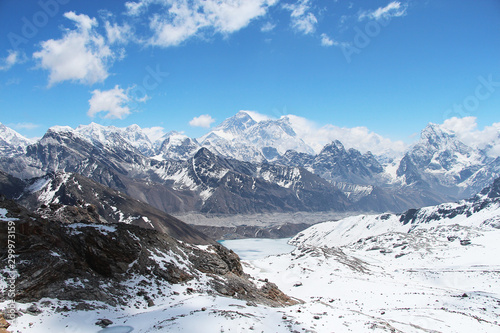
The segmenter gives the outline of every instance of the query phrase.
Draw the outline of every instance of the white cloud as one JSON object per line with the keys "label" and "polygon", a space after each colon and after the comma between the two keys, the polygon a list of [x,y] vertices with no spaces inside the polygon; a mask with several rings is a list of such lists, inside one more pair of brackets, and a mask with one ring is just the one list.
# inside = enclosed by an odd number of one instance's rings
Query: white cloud
{"label": "white cloud", "polygon": [[113,89],[105,91],[96,90],[92,91],[92,96],[89,101],[90,107],[87,113],[88,117],[95,117],[95,115],[101,112],[106,112],[104,118],[123,119],[131,113],[130,109],[127,104],[130,100],[130,98],[125,90],[116,85]]}
{"label": "white cloud", "polygon": [[25,61],[25,55],[22,55],[19,51],[9,50],[8,49],[8,54],[6,58],[0,59],[0,70],[4,71],[8,70],[13,66],[16,64],[21,63]]}
{"label": "white cloud", "polygon": [[146,128],[142,128],[142,131],[147,135],[151,142],[154,142],[159,139],[164,135],[165,135],[164,128],[159,126],[155,126],[155,127]]}
{"label": "white cloud", "polygon": [[76,26],[76,30],[66,30],[62,38],[57,40],[51,39],[41,43],[42,50],[34,53],[33,57],[39,61],[39,67],[50,71],[49,78],[49,87],[59,82],[69,80],[91,85],[95,83],[104,81],[108,76],[108,64],[113,61],[114,55],[103,36],[99,35],[95,30],[98,24],[96,19],[83,14],[78,15],[73,12],[68,12],[63,15],[74,22]]}
{"label": "white cloud", "polygon": [[392,1],[388,5],[384,7],[380,7],[375,10],[371,11],[364,11],[359,14],[358,18],[360,21],[367,18],[372,19],[378,20],[382,18],[386,19],[388,18],[405,16],[406,14],[407,5],[405,4],[402,5],[400,1]]}
{"label": "white cloud", "polygon": [[339,44],[338,42],[332,39],[327,35],[324,33],[322,34],[321,35],[321,45],[326,47],[333,46],[338,46]]}
{"label": "white cloud", "polygon": [[483,130],[477,129],[476,117],[468,117],[460,118],[454,117],[444,121],[444,123],[440,126],[445,129],[454,133],[457,137],[460,140],[467,145],[480,149],[486,150],[487,154],[493,157],[497,157],[500,156],[500,123],[494,123],[490,126],[485,126]]}
{"label": "white cloud", "polygon": [[132,34],[132,30],[130,25],[126,24],[122,25],[119,25],[115,23],[111,23],[108,21],[106,21],[105,24],[106,35],[109,43],[114,44],[114,43],[127,44],[131,38]]}
{"label": "white cloud", "polygon": [[376,155],[383,155],[387,157],[396,157],[401,156],[406,148],[406,144],[401,141],[393,141],[369,130],[368,128],[364,127],[345,128],[329,124],[323,126],[319,126],[315,123],[305,118],[293,115],[287,115],[291,122],[294,130],[297,134],[304,142],[312,147],[316,153],[319,153],[324,146],[334,140],[338,140],[342,142],[346,149],[353,148],[358,150],[363,153],[370,151]]}
{"label": "white cloud", "polygon": [[301,0],[294,4],[284,4],[283,7],[291,12],[291,23],[293,28],[302,33],[307,34],[314,33],[316,25],[318,21],[314,14],[310,12],[309,0]]}
{"label": "white cloud", "polygon": [[127,2],[126,1],[125,6],[127,10],[127,14],[132,16],[136,16],[143,12],[147,7],[151,1],[143,0],[142,1],[136,2]]}
{"label": "white cloud", "polygon": [[315,31],[315,25],[317,24],[317,20],[313,13],[308,13],[304,16],[299,18],[294,19],[294,23],[293,24],[295,28],[299,31],[304,33],[305,34],[309,34]]}
{"label": "white cloud", "polygon": [[178,45],[191,37],[207,32],[229,34],[239,30],[245,27],[253,20],[266,14],[269,7],[274,5],[278,0],[161,0],[141,0],[136,2],[127,2],[126,7],[129,15],[138,15],[148,10],[149,4],[155,4],[161,6],[163,10],[155,10],[155,13],[150,15],[149,26],[155,36],[149,39],[149,44],[166,47]]}
{"label": "white cloud", "polygon": [[450,131],[457,133],[468,133],[476,129],[477,125],[476,121],[476,117],[467,117],[461,118],[453,117],[444,121],[444,123],[440,126]]}
{"label": "white cloud", "polygon": [[210,128],[211,124],[216,121],[210,115],[206,114],[205,115],[201,115],[198,117],[194,117],[189,123],[190,126],[197,127]]}
{"label": "white cloud", "polygon": [[276,26],[277,25],[270,22],[266,22],[261,28],[261,32],[269,32],[273,30]]}

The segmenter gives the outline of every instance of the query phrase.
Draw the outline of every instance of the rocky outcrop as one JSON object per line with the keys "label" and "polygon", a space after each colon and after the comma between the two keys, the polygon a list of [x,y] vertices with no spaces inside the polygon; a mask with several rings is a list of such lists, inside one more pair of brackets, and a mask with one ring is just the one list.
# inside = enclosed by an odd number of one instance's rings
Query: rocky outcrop
{"label": "rocky outcrop", "polygon": [[[0,206],[6,214],[0,218],[0,256],[3,267],[7,267],[7,245],[8,235],[6,219],[15,221],[16,267],[19,274],[16,287],[16,300],[22,302],[34,302],[46,297],[72,301],[100,301],[111,305],[126,304],[134,299],[141,285],[156,284],[159,292],[168,292],[170,285],[204,280],[203,286],[198,289],[188,288],[188,292],[213,293],[275,306],[290,304],[294,302],[276,288],[269,286],[259,288],[251,282],[243,272],[239,258],[235,253],[216,243],[203,248],[179,241],[164,233],[123,223],[109,224],[88,224],[84,223],[66,224],[41,218],[38,214],[32,213],[14,202],[1,197]],[[5,299],[7,295],[1,295],[1,300]]]}
{"label": "rocky outcrop", "polygon": [[22,181],[22,180],[12,176],[0,170],[0,193],[10,198],[16,198],[20,196],[23,192],[24,187],[26,186],[26,182]]}

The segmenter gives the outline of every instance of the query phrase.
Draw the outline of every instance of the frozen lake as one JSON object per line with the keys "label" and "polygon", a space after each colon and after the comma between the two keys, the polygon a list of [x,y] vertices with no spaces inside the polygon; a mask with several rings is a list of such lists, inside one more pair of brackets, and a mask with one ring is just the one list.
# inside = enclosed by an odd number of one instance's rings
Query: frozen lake
{"label": "frozen lake", "polygon": [[292,252],[296,247],[288,244],[287,243],[291,238],[275,239],[250,238],[248,239],[226,240],[219,241],[219,243],[232,250],[239,255],[242,260],[252,260],[261,259],[271,255],[275,255]]}

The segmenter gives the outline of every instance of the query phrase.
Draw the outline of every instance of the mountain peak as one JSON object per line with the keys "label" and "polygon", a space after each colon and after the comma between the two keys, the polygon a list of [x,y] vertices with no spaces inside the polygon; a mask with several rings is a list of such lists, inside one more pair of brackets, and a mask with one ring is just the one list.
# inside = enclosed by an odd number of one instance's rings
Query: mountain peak
{"label": "mountain peak", "polygon": [[142,129],[139,125],[135,124],[133,124],[126,127],[127,132],[128,131],[133,131],[137,132],[138,131],[142,131]]}
{"label": "mountain peak", "polygon": [[241,111],[234,116],[227,119],[218,126],[217,125],[216,129],[221,129],[225,131],[233,133],[237,132],[241,132],[248,128],[257,123],[248,113],[249,112]]}
{"label": "mountain peak", "polygon": [[421,141],[427,142],[434,147],[438,148],[441,145],[455,138],[455,134],[445,129],[441,126],[433,123],[429,123],[421,132]]}
{"label": "mountain peak", "polygon": [[64,133],[71,132],[75,131],[69,126],[61,126],[55,125],[57,126],[53,126],[48,129],[47,134],[48,132],[57,133]]}
{"label": "mountain peak", "polygon": [[234,117],[241,118],[251,117],[248,111],[242,110],[238,111]]}
{"label": "mountain peak", "polygon": [[338,140],[333,140],[332,142],[324,146],[321,152],[320,151],[320,155],[328,152],[341,153],[345,152],[345,148],[343,144]]}
{"label": "mountain peak", "polygon": [[202,147],[196,152],[195,156],[194,154],[194,159],[201,159],[199,158],[207,159],[211,159],[215,157],[214,153],[209,150],[208,148]]}

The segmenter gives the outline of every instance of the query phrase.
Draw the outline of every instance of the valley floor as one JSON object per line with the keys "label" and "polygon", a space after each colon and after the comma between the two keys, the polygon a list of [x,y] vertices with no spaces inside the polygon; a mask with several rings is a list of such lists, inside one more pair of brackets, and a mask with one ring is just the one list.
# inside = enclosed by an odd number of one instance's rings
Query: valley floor
{"label": "valley floor", "polygon": [[221,227],[235,227],[244,225],[248,226],[271,227],[275,225],[279,225],[285,223],[301,223],[310,225],[326,221],[338,220],[348,216],[359,215],[361,212],[342,212],[331,211],[327,212],[306,212],[284,213],[243,214],[229,215],[231,214],[219,215],[213,215],[194,213],[172,214],[176,217],[184,221],[189,221],[189,224],[196,225],[214,226]]}
{"label": "valley floor", "polygon": [[[287,294],[304,302],[300,304],[283,308],[272,308],[208,294],[190,293],[187,288],[199,289],[195,284],[173,285],[163,290],[163,297],[154,292],[158,288],[152,285],[150,295],[155,295],[153,306],[148,306],[140,297],[127,308],[110,308],[103,306],[101,310],[87,311],[83,310],[61,311],[64,306],[71,308],[72,304],[55,300],[47,300],[35,303],[43,312],[36,314],[23,314],[9,329],[15,332],[45,332],[49,329],[55,332],[98,332],[102,329],[94,324],[101,318],[108,318],[114,323],[103,332],[321,332],[500,332],[500,245],[500,229],[475,235],[470,245],[461,245],[459,241],[445,241],[430,239],[417,249],[402,256],[395,255],[396,251],[381,250],[377,245],[380,239],[374,239],[370,246],[355,243],[344,247],[300,247],[288,253],[252,260],[244,260],[245,271],[253,276],[257,284],[268,279],[274,282]],[[401,247],[401,235],[395,233],[384,235],[383,244],[390,244],[396,250]],[[30,304],[20,304],[19,308],[24,311]]]}

